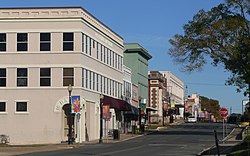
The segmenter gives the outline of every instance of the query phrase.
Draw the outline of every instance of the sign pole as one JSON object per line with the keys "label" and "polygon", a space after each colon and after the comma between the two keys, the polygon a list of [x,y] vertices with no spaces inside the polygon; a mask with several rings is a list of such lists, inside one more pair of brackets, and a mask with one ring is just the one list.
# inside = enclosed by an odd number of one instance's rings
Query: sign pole
{"label": "sign pole", "polygon": [[[221,140],[224,140],[224,117],[223,120],[223,139]],[[224,144],[224,141],[223,142]]]}

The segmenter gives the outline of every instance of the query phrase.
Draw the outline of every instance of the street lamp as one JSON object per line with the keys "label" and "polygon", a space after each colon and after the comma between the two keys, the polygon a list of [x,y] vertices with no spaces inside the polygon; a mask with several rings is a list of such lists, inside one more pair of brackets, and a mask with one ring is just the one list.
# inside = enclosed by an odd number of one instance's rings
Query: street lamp
{"label": "street lamp", "polygon": [[72,139],[72,119],[71,104],[71,93],[73,89],[73,88],[71,84],[70,83],[68,87],[69,97],[69,113],[68,117],[69,121],[68,119],[69,122],[68,127],[69,125],[68,134],[68,144],[73,144]]}
{"label": "street lamp", "polygon": [[102,108],[104,96],[103,94],[100,94],[100,134],[99,143],[103,143],[102,136],[103,138],[103,119],[102,121],[103,109]]}
{"label": "street lamp", "polygon": [[162,125],[165,126],[164,121],[164,99],[162,99]]}

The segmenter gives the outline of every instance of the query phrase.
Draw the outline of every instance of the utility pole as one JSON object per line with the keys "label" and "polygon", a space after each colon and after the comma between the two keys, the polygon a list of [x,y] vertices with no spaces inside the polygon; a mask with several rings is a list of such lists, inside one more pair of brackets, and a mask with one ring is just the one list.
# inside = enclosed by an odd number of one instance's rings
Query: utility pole
{"label": "utility pole", "polygon": [[186,85],[185,93],[184,98],[184,115],[183,116],[185,122],[186,116],[186,112],[185,108],[187,103],[188,93],[188,86]]}

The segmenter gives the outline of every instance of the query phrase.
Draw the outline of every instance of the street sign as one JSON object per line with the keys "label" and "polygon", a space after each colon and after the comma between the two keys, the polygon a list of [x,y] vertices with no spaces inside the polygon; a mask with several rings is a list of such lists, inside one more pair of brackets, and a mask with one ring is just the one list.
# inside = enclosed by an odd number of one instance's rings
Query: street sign
{"label": "street sign", "polygon": [[228,116],[228,110],[225,108],[221,108],[220,111],[220,115],[223,119],[224,118]]}

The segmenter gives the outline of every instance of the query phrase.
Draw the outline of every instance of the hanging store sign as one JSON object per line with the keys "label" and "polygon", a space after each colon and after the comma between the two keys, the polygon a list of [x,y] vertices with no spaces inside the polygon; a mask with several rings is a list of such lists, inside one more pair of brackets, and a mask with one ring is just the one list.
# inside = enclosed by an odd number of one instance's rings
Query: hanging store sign
{"label": "hanging store sign", "polygon": [[80,96],[72,96],[71,99],[71,103],[72,113],[79,113],[80,111]]}
{"label": "hanging store sign", "polygon": [[103,119],[108,120],[110,119],[110,106],[108,105],[103,105],[102,108],[103,109],[102,116]]}

